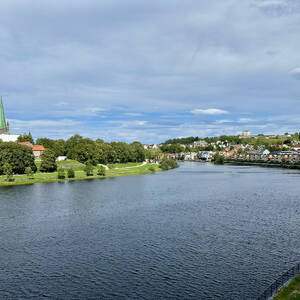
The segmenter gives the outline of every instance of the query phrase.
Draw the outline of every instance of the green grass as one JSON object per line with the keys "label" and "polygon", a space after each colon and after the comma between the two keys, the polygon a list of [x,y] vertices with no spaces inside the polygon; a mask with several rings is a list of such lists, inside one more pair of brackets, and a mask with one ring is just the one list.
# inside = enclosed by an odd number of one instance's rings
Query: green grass
{"label": "green grass", "polygon": [[152,173],[149,169],[152,166],[155,170],[155,172],[160,171],[159,167],[155,164],[147,164],[143,166],[139,166],[132,168],[128,169],[126,168],[107,170],[105,177],[96,175],[96,167],[94,170],[94,176],[87,176],[83,170],[79,169],[75,170],[75,178],[70,178],[72,179],[67,178],[61,180],[57,178],[57,172],[49,173],[36,173],[33,179],[28,179],[26,175],[14,175],[14,181],[10,182],[5,181],[6,176],[0,176],[0,186],[9,186],[29,184],[44,182],[72,181],[76,180],[80,180],[101,178],[112,177],[125,176],[140,175],[144,175]]}
{"label": "green grass", "polygon": [[300,300],[300,276],[294,278],[290,284],[282,289],[274,299],[275,300]]}
{"label": "green grass", "polygon": [[117,168],[132,167],[137,166],[142,164],[141,162],[135,163],[137,162],[131,162],[127,163],[122,163],[108,164],[107,166],[111,169]]}

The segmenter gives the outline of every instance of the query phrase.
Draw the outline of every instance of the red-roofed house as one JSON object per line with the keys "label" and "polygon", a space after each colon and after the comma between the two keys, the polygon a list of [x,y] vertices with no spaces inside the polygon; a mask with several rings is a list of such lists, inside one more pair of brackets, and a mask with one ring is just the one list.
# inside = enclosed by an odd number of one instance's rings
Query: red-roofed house
{"label": "red-roofed house", "polygon": [[44,146],[40,145],[33,145],[29,142],[19,142],[20,145],[30,147],[33,151],[33,155],[34,153],[35,158],[39,158],[41,155],[45,150]]}
{"label": "red-roofed house", "polygon": [[36,158],[39,158],[41,155],[45,150],[44,146],[40,145],[35,145],[33,146],[32,147],[33,153]]}

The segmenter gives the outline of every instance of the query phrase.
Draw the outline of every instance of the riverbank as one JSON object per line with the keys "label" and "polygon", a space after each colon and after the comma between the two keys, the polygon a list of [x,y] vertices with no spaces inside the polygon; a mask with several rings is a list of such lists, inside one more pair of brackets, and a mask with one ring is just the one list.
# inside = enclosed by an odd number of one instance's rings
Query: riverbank
{"label": "riverbank", "polygon": [[[141,163],[133,164],[135,163],[110,165],[111,168],[106,170],[106,175],[104,176],[95,175],[87,177],[83,169],[85,167],[79,163],[74,169],[75,173],[75,177],[73,178],[58,179],[58,172],[46,173],[38,173],[34,174],[33,178],[29,179],[26,175],[14,175],[13,178],[14,180],[9,182],[4,180],[7,178],[4,176],[0,176],[0,186],[7,186],[24,185],[38,183],[47,183],[54,182],[73,181],[82,180],[99,179],[123,176],[144,175],[153,173],[161,170],[157,164],[144,163],[140,164]],[[59,167],[69,167],[72,165],[68,162],[59,164]],[[96,173],[96,170],[93,171]]]}
{"label": "riverbank", "polygon": [[278,295],[273,298],[273,300],[299,300],[300,298],[300,276],[299,276],[295,278],[294,278],[289,285],[283,288],[278,294]]}
{"label": "riverbank", "polygon": [[268,162],[254,161],[246,161],[238,160],[240,161],[234,160],[225,160],[224,162],[225,164],[238,165],[254,166],[258,166],[274,168],[274,167],[277,168],[296,169],[300,169],[300,165],[299,164],[295,164],[279,163],[271,162],[273,163]]}

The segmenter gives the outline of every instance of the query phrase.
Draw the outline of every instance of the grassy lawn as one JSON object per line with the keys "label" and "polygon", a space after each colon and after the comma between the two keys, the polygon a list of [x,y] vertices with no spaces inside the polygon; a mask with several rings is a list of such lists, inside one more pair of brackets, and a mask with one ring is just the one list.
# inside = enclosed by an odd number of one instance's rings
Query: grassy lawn
{"label": "grassy lawn", "polygon": [[139,162],[138,163],[132,162],[128,162],[130,163],[120,163],[112,164],[108,164],[108,167],[111,169],[117,168],[132,167],[137,166],[143,164]]}
{"label": "grassy lawn", "polygon": [[299,276],[292,280],[292,281],[289,285],[282,289],[274,299],[275,300],[300,300],[300,276]]}
{"label": "grassy lawn", "polygon": [[[31,184],[41,182],[49,182],[66,181],[70,181],[88,179],[102,178],[109,177],[125,176],[136,175],[143,175],[153,173],[148,168],[153,167],[155,172],[160,170],[156,164],[146,164],[146,165],[134,167],[129,169],[125,168],[106,170],[106,176],[100,176],[96,175],[97,171],[95,167],[94,172],[94,176],[87,176],[83,170],[83,165],[80,167],[74,168],[75,172],[75,178],[68,179],[68,178],[60,180],[57,177],[57,172],[49,173],[38,173],[34,174],[34,179],[28,179],[26,175],[14,175],[13,177],[14,181],[10,182],[5,181],[6,177],[4,176],[0,176],[0,186],[11,186],[16,185]],[[78,166],[81,163],[76,162]]]}

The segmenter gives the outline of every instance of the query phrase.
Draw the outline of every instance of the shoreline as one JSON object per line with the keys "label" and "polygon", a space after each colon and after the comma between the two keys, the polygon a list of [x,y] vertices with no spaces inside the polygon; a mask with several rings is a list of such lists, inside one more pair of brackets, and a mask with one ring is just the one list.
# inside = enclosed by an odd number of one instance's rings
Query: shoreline
{"label": "shoreline", "polygon": [[300,164],[295,164],[277,163],[271,162],[273,163],[266,162],[262,162],[256,161],[252,162],[248,161],[241,161],[229,160],[225,160],[224,163],[225,164],[239,165],[252,166],[259,166],[273,168],[278,168],[293,169],[300,170]]}
{"label": "shoreline", "polygon": [[[83,175],[83,172],[79,171],[75,171],[78,175],[74,178],[69,178],[59,179],[57,177],[57,172],[51,173],[38,173],[34,176],[40,175],[38,176],[53,174],[53,177],[43,177],[30,179],[26,178],[18,179],[15,178],[15,180],[10,182],[2,180],[0,182],[0,187],[5,187],[25,185],[29,185],[37,183],[43,183],[66,182],[70,182],[82,180],[86,180],[101,179],[118,177],[125,176],[147,175],[161,171],[161,170],[157,165],[151,164],[142,164],[142,165],[131,167],[130,168],[126,167],[117,169],[111,169],[107,170],[107,174],[104,176],[97,175],[89,176]],[[154,171],[149,170],[150,167],[154,167]],[[14,175],[17,176],[26,176],[24,175]]]}

